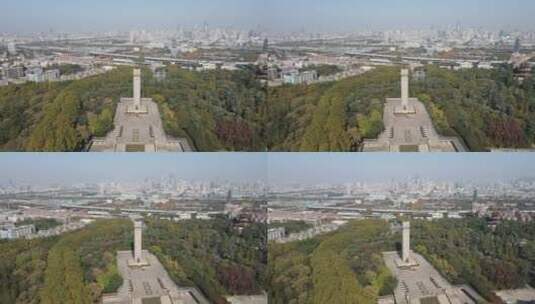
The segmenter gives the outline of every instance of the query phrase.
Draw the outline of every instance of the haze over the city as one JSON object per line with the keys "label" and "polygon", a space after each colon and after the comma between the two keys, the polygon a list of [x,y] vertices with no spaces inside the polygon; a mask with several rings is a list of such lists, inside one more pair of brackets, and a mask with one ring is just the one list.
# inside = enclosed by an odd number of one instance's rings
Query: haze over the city
{"label": "haze over the city", "polygon": [[215,154],[187,154],[179,156],[171,154],[158,154],[148,157],[138,154],[52,154],[40,153],[34,154],[6,153],[0,160],[0,184],[11,181],[29,183],[37,185],[49,185],[53,183],[68,185],[79,183],[92,183],[118,181],[123,182],[139,182],[146,178],[157,178],[171,174],[181,179],[195,181],[203,181],[256,182],[265,180],[266,172],[264,155],[249,153]]}
{"label": "haze over the city", "polygon": [[297,0],[293,1],[277,0],[229,0],[184,0],[180,1],[160,0],[148,2],[139,0],[129,1],[77,1],[55,0],[46,1],[30,0],[5,0],[0,15],[0,31],[9,32],[32,32],[55,31],[76,32],[122,30],[129,30],[133,28],[175,28],[180,25],[185,26],[201,25],[206,22],[213,26],[246,29],[264,28],[279,31],[346,31],[370,29],[420,28],[433,26],[442,27],[459,23],[466,26],[485,27],[492,29],[533,29],[535,25],[531,14],[535,9],[535,2],[519,0],[470,0],[434,1],[416,0],[412,1],[394,0],[362,1],[340,0],[334,1],[312,0]]}
{"label": "haze over the city", "polygon": [[377,30],[403,28],[420,28],[433,26],[440,27],[450,26],[459,23],[465,26],[486,27],[491,29],[512,28],[531,28],[535,26],[531,14],[535,8],[535,3],[527,1],[515,0],[510,1],[502,0],[467,0],[435,1],[415,0],[411,1],[395,0],[362,1],[340,0],[334,1],[312,0],[301,0],[293,1],[273,0],[267,5],[269,14],[267,27],[284,31],[300,30],[325,32],[332,31],[339,31],[344,32],[368,29]]}
{"label": "haze over the city", "polygon": [[403,180],[413,177],[435,180],[452,181],[469,181],[479,183],[501,181],[523,178],[535,178],[535,165],[532,161],[532,155],[528,153],[510,154],[465,154],[404,154],[386,155],[381,153],[373,154],[329,153],[324,154],[312,153],[296,153],[269,154],[268,166],[269,170],[268,179],[270,183],[279,185],[292,183],[309,184],[332,184],[358,181],[365,182],[388,182],[392,180]]}
{"label": "haze over the city", "polygon": [[263,12],[262,1],[234,0],[227,1],[221,0],[184,0],[178,1],[166,0],[144,1],[140,0],[126,1],[112,1],[98,0],[92,1],[78,0],[74,1],[60,0],[43,1],[33,0],[7,0],[2,2],[2,10],[0,10],[0,32],[46,32],[51,31],[82,32],[140,29],[156,29],[170,28],[174,29],[180,26],[186,26],[203,25],[206,21],[210,26],[223,27],[233,27],[243,29],[251,29],[258,25],[258,14]]}

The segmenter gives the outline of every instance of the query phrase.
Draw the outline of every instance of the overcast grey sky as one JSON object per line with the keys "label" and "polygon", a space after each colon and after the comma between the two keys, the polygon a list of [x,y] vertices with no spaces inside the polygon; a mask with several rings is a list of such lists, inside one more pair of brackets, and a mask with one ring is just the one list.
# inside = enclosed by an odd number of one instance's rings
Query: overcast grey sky
{"label": "overcast grey sky", "polygon": [[464,25],[503,28],[507,27],[534,28],[535,1],[527,0],[339,0],[150,0],[111,0],[3,0],[0,9],[0,31],[20,31],[29,32],[54,30],[59,31],[97,31],[118,29],[175,27],[179,25],[188,25],[201,24],[205,21],[214,26],[227,26],[250,29],[260,26],[274,30],[291,31],[303,29],[310,31],[346,31],[368,27],[377,28],[424,27],[435,25],[440,26],[459,22]]}

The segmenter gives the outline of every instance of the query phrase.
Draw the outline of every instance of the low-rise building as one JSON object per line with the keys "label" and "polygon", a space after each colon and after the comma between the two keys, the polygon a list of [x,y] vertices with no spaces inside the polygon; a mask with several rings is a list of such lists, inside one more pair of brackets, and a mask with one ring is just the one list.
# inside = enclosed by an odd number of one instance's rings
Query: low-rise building
{"label": "low-rise building", "polygon": [[8,67],[3,69],[4,78],[8,79],[12,79],[23,78],[24,76],[24,68],[21,66],[11,66],[13,67]]}
{"label": "low-rise building", "polygon": [[29,237],[36,232],[35,227],[32,223],[31,225],[16,226],[13,224],[4,224],[0,229],[0,239],[12,239],[25,238]]}
{"label": "low-rise building", "polygon": [[412,75],[412,80],[415,81],[424,81],[426,78],[426,72],[424,68],[417,68],[413,70]]}
{"label": "low-rise building", "polygon": [[278,79],[280,75],[279,70],[275,67],[271,67],[267,69],[267,76],[268,80],[274,80]]}
{"label": "low-rise building", "polygon": [[56,81],[60,79],[60,70],[58,69],[51,69],[53,70],[48,70],[44,72],[44,81]]}
{"label": "low-rise building", "polygon": [[478,68],[481,69],[493,69],[493,67],[491,63],[489,62],[482,62],[478,63]]}
{"label": "low-rise building", "polygon": [[151,66],[151,70],[153,73],[154,78],[158,81],[163,81],[166,79],[167,75],[167,71],[165,67],[165,65],[159,64],[152,64]]}
{"label": "low-rise building", "polygon": [[60,71],[57,69],[53,69],[44,71],[41,67],[32,67],[34,68],[29,68],[26,72],[26,77],[28,81],[40,83],[38,82],[57,81],[60,79]]}
{"label": "low-rise building", "polygon": [[40,67],[31,67],[33,68],[28,68],[26,72],[26,77],[28,81],[33,82],[44,82],[45,77],[43,71],[44,70]]}
{"label": "low-rise building", "polygon": [[465,62],[461,62],[458,67],[457,69],[472,69],[474,66],[475,65],[471,62],[467,62],[469,61]]}
{"label": "low-rise building", "polygon": [[276,228],[272,228],[268,229],[268,240],[271,241],[276,241],[284,239],[286,236],[286,232],[284,227],[278,227]]}
{"label": "low-rise building", "polygon": [[300,72],[297,70],[292,70],[287,72],[283,73],[282,77],[283,83],[288,84],[299,84],[310,83],[315,81],[318,79],[318,75],[316,71],[313,70],[309,71]]}

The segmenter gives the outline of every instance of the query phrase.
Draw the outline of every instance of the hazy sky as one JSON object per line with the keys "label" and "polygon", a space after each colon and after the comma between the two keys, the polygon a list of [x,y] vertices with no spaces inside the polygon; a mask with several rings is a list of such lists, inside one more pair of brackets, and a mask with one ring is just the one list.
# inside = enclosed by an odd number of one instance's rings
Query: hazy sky
{"label": "hazy sky", "polygon": [[535,153],[475,153],[443,154],[337,153],[198,153],[172,154],[125,154],[91,153],[0,153],[0,184],[10,180],[43,184],[59,183],[68,184],[83,182],[118,181],[141,181],[146,177],[160,177],[172,174],[187,180],[197,180],[262,181],[276,184],[287,183],[341,183],[357,181],[387,181],[415,176],[425,177],[439,180],[472,180],[481,182],[527,177],[535,177]]}
{"label": "hazy sky", "polygon": [[271,16],[270,21],[271,25],[287,28],[291,27],[296,28],[302,27],[316,30],[329,29],[340,31],[349,31],[354,29],[373,28],[407,28],[452,25],[458,22],[465,26],[480,26],[501,28],[510,26],[517,27],[535,27],[535,21],[533,14],[535,7],[535,1],[527,0],[327,0],[270,0],[269,11],[279,13]]}
{"label": "hazy sky", "polygon": [[415,176],[437,180],[466,181],[470,180],[483,182],[528,177],[535,177],[535,153],[469,153],[447,154],[440,153],[430,154],[423,153],[407,154],[372,153],[284,153],[280,154],[272,153],[269,157],[268,166],[269,170],[268,179],[278,184],[287,183],[303,183],[307,184],[328,183],[341,183],[357,181],[387,181]]}
{"label": "hazy sky", "polygon": [[262,8],[257,5],[265,1],[249,0],[2,0],[0,7],[0,31],[48,31],[52,29],[56,31],[66,31],[123,30],[149,28],[175,28],[179,25],[188,26],[197,24],[202,25],[205,21],[214,26],[224,26],[250,29],[258,24],[256,13],[261,12]]}
{"label": "hazy sky", "polygon": [[173,174],[177,177],[187,180],[202,181],[234,181],[241,182],[266,180],[265,155],[253,153],[214,153],[154,154],[64,153],[0,153],[0,183],[4,183],[9,180],[47,185],[56,183],[65,184],[73,184],[83,182],[125,181],[142,181],[147,177],[161,177]]}
{"label": "hazy sky", "polygon": [[214,26],[229,26],[250,29],[260,26],[275,30],[291,31],[303,29],[311,31],[346,31],[365,28],[369,26],[377,28],[418,27],[424,26],[452,24],[459,22],[464,25],[478,26],[534,28],[535,1],[528,0],[287,0],[116,0],[3,0],[0,9],[0,31],[47,31],[52,28],[57,31],[84,31],[154,27],[175,27],[179,25],[201,24],[205,21]]}

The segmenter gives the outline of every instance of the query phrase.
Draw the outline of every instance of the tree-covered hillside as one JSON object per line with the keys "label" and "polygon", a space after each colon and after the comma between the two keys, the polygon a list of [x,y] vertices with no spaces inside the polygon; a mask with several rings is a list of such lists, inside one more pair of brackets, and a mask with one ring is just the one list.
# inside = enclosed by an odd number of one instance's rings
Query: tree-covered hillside
{"label": "tree-covered hillside", "polygon": [[267,279],[270,298],[270,303],[308,304],[336,303],[345,304],[375,304],[379,295],[391,293],[397,284],[382,259],[382,252],[395,249],[389,227],[384,221],[368,220],[351,222],[332,233],[307,240],[282,244],[270,243],[269,248],[268,271]]}
{"label": "tree-covered hillside", "polygon": [[411,229],[412,245],[414,250],[424,256],[451,282],[455,284],[468,284],[475,288],[483,297],[492,302],[501,303],[491,291],[503,289],[523,288],[527,283],[534,287],[535,281],[535,224],[509,221],[501,223],[493,230],[488,227],[484,219],[475,219],[426,221],[413,221]]}
{"label": "tree-covered hillside", "polygon": [[[314,304],[318,303],[376,303],[379,295],[391,294],[398,282],[391,276],[382,259],[382,252],[400,249],[401,236],[400,232],[390,233],[389,225],[385,221],[373,220],[351,221],[338,231],[304,241],[300,241],[283,244],[270,243],[267,281],[272,303]],[[535,284],[535,224],[508,221],[500,224],[494,229],[489,228],[485,219],[469,218],[466,219],[416,220],[411,222],[411,248],[422,255],[453,285],[468,284],[476,290],[490,303],[503,303],[494,295],[495,290],[520,288]]]}
{"label": "tree-covered hillside", "polygon": [[246,227],[240,232],[228,219],[218,218],[210,221],[202,220],[183,221],[178,223],[154,220],[147,222],[148,229],[145,234],[146,244],[151,252],[157,256],[172,277],[181,286],[196,286],[215,304],[226,304],[225,295],[243,295],[260,294],[265,288],[265,271],[267,259],[266,236],[266,226],[262,224],[253,224]]}
{"label": "tree-covered hillside", "polygon": [[[0,303],[41,303],[45,304],[78,303],[99,303],[103,293],[114,293],[123,283],[116,264],[116,251],[121,250],[131,250],[133,224],[128,220],[100,220],[81,230],[51,238],[30,240],[0,241]],[[265,239],[266,235],[265,225],[253,224],[240,231],[226,217],[212,220],[194,220],[177,223],[161,220],[149,219],[144,235],[144,246],[157,256],[174,281],[181,286],[196,286],[214,303],[227,304],[224,297],[228,295],[238,295],[257,294],[264,290],[266,259]]]}
{"label": "tree-covered hillside", "polygon": [[[285,86],[268,89],[268,104],[269,110],[266,128],[266,142],[269,149],[279,151],[357,151],[363,139],[376,137],[383,129],[382,116],[385,97],[395,97],[400,96],[399,68],[389,68],[385,67],[354,77],[335,82],[310,85]],[[457,71],[446,70],[435,66],[427,66],[425,79],[411,82],[411,95],[417,97],[424,102],[438,130],[444,136],[460,136],[472,151],[483,151],[493,148],[523,148],[532,147],[535,142],[535,79],[530,79],[521,84],[514,80],[511,68],[506,66],[493,70],[474,69]]]}
{"label": "tree-covered hillside", "polygon": [[412,93],[426,103],[428,109],[439,132],[445,135],[457,135],[462,137],[472,151],[484,151],[490,148],[521,148],[532,147],[535,142],[535,79],[529,79],[521,84],[514,79],[512,70],[509,66],[491,70],[474,69],[457,71],[451,71],[429,66],[427,70],[427,76],[424,81],[412,83]]}
{"label": "tree-covered hillside", "polygon": [[[399,67],[381,67],[362,75],[333,82],[310,85],[289,85],[266,89],[257,78],[255,68],[233,71],[220,70],[196,72],[169,66],[167,70],[167,79],[160,82],[153,78],[150,71],[144,70],[143,81],[144,96],[152,97],[159,105],[166,132],[171,136],[187,138],[198,151],[206,151],[358,151],[364,139],[377,137],[384,129],[382,117],[385,98],[400,96]],[[72,82],[14,85],[0,88],[0,151],[79,151],[85,149],[93,136],[103,136],[113,128],[113,115],[120,96],[131,96],[131,68],[120,68],[106,74]],[[448,136],[460,136],[472,151],[483,151],[493,148],[522,148],[533,147],[535,140],[535,79],[529,79],[521,84],[514,80],[511,68],[505,66],[494,70],[476,69],[453,71],[427,65],[425,79],[411,82],[411,95],[417,97],[425,103],[440,134]]]}
{"label": "tree-covered hillside", "polygon": [[[113,129],[114,112],[120,97],[128,97],[132,95],[132,70],[128,68],[120,68],[114,71],[101,75],[75,81],[51,83],[12,85],[0,88],[0,150],[11,151],[79,151],[85,149],[93,136],[103,136]],[[262,150],[264,146],[260,139],[262,106],[265,106],[265,91],[255,77],[254,70],[193,72],[170,66],[166,80],[159,82],[154,79],[151,72],[147,70],[143,72],[143,95],[154,99],[159,105],[164,122],[165,130],[172,136],[187,137],[196,149],[202,151],[233,150]]]}
{"label": "tree-covered hillside", "polygon": [[6,241],[0,242],[0,303],[98,303],[102,293],[116,290],[122,283],[122,279],[117,273],[115,254],[116,250],[128,250],[130,246],[132,225],[130,221],[120,220],[118,221],[99,221],[84,229],[66,234],[61,236],[43,239]]}
{"label": "tree-covered hillside", "polygon": [[266,138],[268,149],[278,151],[356,151],[364,138],[375,138],[384,129],[382,118],[384,98],[399,94],[399,70],[387,68],[381,68],[363,75],[333,82],[310,85],[286,86],[268,89],[268,115],[266,129]]}

